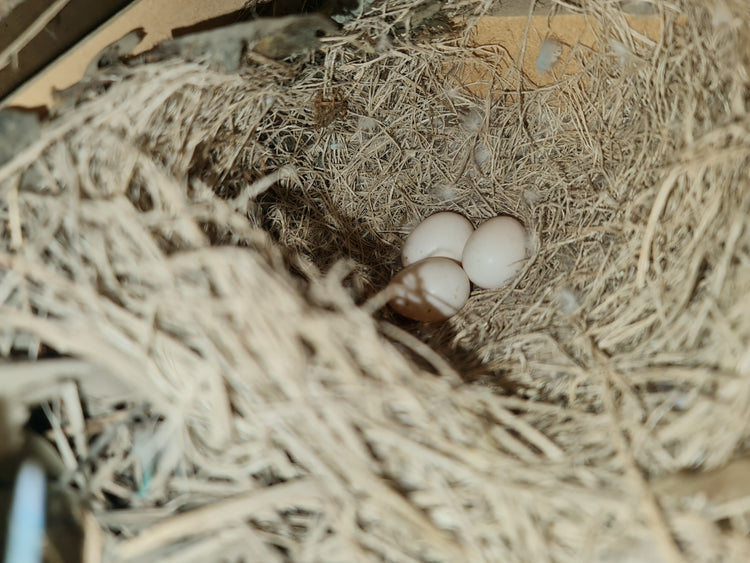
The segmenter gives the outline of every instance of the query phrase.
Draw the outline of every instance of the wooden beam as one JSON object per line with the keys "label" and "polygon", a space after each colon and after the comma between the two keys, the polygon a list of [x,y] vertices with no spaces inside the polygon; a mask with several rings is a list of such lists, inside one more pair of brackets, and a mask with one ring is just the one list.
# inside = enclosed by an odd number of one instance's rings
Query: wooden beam
{"label": "wooden beam", "polygon": [[171,38],[174,29],[191,27],[205,20],[214,18],[240,10],[245,4],[247,0],[136,0],[116,14],[69,50],[60,56],[36,76],[0,102],[0,106],[17,106],[30,108],[51,106],[53,102],[52,89],[62,90],[72,85],[81,79],[90,61],[107,46],[136,28],[142,27],[146,34],[134,52],[138,53],[148,50],[161,41]]}

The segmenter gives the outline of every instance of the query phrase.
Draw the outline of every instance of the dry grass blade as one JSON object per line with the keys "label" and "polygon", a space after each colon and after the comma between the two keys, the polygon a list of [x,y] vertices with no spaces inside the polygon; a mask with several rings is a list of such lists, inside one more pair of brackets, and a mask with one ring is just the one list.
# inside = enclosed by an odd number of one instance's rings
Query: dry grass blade
{"label": "dry grass blade", "polygon": [[209,534],[219,531],[231,523],[247,519],[260,509],[270,505],[277,506],[293,505],[314,506],[320,502],[314,481],[300,480],[267,488],[210,504],[194,510],[170,517],[132,539],[122,542],[117,549],[118,558],[125,560],[138,558],[161,547],[166,547],[177,541],[197,534],[202,535]]}

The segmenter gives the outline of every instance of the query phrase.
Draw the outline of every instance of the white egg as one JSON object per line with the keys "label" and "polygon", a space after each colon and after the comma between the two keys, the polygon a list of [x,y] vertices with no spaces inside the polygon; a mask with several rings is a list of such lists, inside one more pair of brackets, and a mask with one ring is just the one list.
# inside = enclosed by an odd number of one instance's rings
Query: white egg
{"label": "white egg", "polygon": [[456,261],[442,257],[430,257],[408,266],[394,276],[389,286],[396,293],[389,303],[390,307],[401,315],[411,319],[425,322],[442,321],[453,315],[465,305],[470,293],[470,282],[465,272]]}
{"label": "white egg", "polygon": [[460,262],[464,246],[474,229],[471,223],[464,216],[451,212],[440,212],[427,218],[418,225],[407,238],[402,250],[402,264],[407,266],[429,257],[446,257]]}
{"label": "white egg", "polygon": [[488,220],[480,225],[469,238],[464,248],[462,259],[463,268],[471,281],[481,288],[494,289],[502,286],[515,276],[521,267],[526,255],[528,237],[523,225],[513,217],[505,216],[500,216]]}

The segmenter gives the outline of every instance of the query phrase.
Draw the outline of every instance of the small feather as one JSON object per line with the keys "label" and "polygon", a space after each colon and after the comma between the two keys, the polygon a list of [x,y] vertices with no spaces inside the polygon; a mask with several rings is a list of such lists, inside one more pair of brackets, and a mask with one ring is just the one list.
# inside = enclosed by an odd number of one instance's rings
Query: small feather
{"label": "small feather", "polygon": [[554,38],[547,38],[541,43],[539,55],[536,62],[536,66],[537,72],[541,75],[546,72],[550,72],[559,59],[562,53],[562,44]]}

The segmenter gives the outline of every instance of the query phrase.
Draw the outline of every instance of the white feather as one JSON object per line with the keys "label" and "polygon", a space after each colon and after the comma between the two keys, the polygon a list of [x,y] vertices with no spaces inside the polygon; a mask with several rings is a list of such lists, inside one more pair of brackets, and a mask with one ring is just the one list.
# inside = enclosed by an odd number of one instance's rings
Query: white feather
{"label": "white feather", "polygon": [[541,75],[552,70],[562,54],[562,45],[558,40],[551,38],[547,38],[541,43],[539,54],[536,63],[537,72]]}

